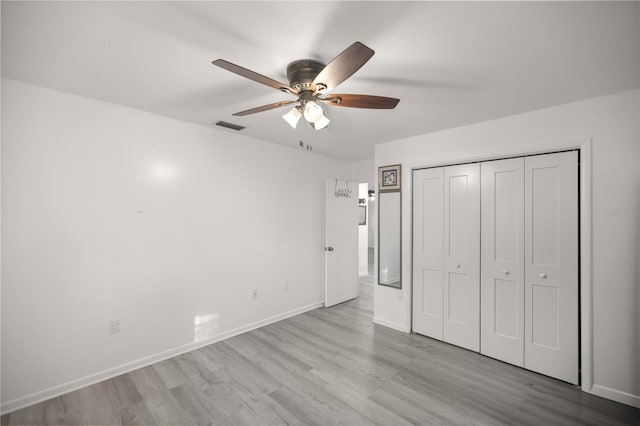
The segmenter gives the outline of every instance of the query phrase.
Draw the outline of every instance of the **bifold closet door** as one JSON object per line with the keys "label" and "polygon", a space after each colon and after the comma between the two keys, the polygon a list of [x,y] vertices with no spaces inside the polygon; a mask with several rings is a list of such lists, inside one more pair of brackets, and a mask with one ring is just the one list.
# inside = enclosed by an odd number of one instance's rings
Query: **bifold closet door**
{"label": "bifold closet door", "polygon": [[443,168],[433,168],[413,171],[413,312],[413,331],[442,341],[443,337],[443,219],[444,204],[443,191],[444,187],[443,178]]}
{"label": "bifold closet door", "polygon": [[427,169],[414,171],[413,178],[413,330],[418,333],[479,352],[479,309],[480,305],[479,292],[480,231],[479,226],[480,191],[479,186],[480,171],[478,163],[466,165]]}
{"label": "bifold closet door", "polygon": [[524,158],[505,159],[481,163],[481,353],[500,360],[523,367],[524,363],[524,183]]}
{"label": "bifold closet door", "polygon": [[443,341],[476,351],[480,350],[480,253],[480,164],[473,164],[444,167],[444,240],[443,273],[444,282],[443,333]]}
{"label": "bifold closet door", "polygon": [[576,151],[525,157],[525,368],[575,384],[579,382],[578,362],[579,358],[578,339],[579,334],[578,301],[579,289],[578,268],[578,155]]}

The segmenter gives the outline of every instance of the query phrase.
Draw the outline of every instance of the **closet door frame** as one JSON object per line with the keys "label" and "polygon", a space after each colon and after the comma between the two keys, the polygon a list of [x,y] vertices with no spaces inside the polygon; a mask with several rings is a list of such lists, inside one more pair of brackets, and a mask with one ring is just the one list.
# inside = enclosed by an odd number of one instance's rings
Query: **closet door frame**
{"label": "closet door frame", "polygon": [[[592,250],[592,138],[578,138],[503,149],[491,152],[460,156],[445,156],[437,158],[430,162],[409,163],[405,166],[412,170],[411,177],[414,170],[509,158],[552,153],[571,150],[577,150],[579,154],[579,176],[578,180],[579,194],[579,274],[580,346],[579,350],[580,356],[579,373],[581,390],[593,394],[593,307]],[[411,275],[410,285],[413,286],[412,263],[413,255],[405,257],[406,261],[403,267],[407,277]],[[410,224],[409,233],[413,236],[413,217],[407,217],[406,223]],[[407,210],[413,212],[413,197],[411,197],[411,205]],[[409,323],[412,323],[412,313],[409,312]],[[413,294],[410,288],[408,293]]]}

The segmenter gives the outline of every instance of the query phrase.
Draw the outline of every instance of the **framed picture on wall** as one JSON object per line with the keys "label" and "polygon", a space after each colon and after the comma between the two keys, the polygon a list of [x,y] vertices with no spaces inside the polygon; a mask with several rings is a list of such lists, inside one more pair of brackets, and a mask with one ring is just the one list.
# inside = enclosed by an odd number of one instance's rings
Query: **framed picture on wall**
{"label": "framed picture on wall", "polygon": [[401,188],[401,164],[381,167],[380,166],[378,171],[379,175],[378,189],[380,192],[389,191],[399,191]]}
{"label": "framed picture on wall", "polygon": [[359,206],[359,225],[366,225],[366,210],[367,210],[366,206]]}

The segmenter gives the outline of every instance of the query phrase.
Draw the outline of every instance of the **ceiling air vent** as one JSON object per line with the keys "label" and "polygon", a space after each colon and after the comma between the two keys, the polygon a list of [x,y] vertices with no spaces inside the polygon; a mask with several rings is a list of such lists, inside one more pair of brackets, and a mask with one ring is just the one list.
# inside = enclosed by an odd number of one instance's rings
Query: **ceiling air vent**
{"label": "ceiling air vent", "polygon": [[216,122],[216,125],[219,126],[234,130],[239,131],[245,128],[244,126],[239,125],[223,121],[220,121]]}

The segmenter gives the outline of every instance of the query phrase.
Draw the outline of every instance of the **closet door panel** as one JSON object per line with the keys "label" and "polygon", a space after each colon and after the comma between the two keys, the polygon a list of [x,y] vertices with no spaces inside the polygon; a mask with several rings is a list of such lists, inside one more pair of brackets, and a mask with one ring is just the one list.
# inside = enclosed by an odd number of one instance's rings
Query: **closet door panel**
{"label": "closet door panel", "polygon": [[465,165],[444,167],[444,286],[443,341],[476,351],[480,350],[480,320],[479,316],[480,306],[479,262],[480,258],[480,230],[479,226],[480,202],[480,164],[469,164]]}
{"label": "closet door panel", "polygon": [[579,287],[578,270],[578,160],[577,151],[527,157],[525,161],[525,357],[525,368],[575,384],[579,381],[579,357],[578,338],[579,334],[578,303]]}
{"label": "closet door panel", "polygon": [[443,168],[438,168],[413,171],[413,327],[413,331],[438,339],[443,340],[443,207]]}
{"label": "closet door panel", "polygon": [[524,157],[504,160],[483,162],[481,168],[481,353],[494,358],[520,366],[524,366]]}

